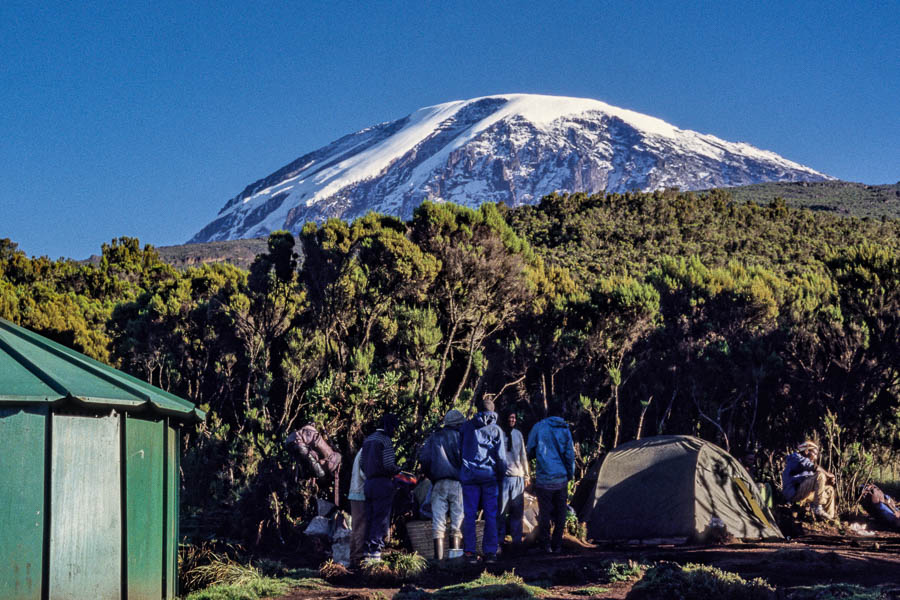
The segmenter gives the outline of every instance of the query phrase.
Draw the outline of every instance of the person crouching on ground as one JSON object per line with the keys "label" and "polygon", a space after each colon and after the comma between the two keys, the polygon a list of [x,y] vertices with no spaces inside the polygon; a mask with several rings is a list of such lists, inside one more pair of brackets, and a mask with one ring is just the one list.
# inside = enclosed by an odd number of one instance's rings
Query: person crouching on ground
{"label": "person crouching on ground", "polygon": [[395,461],[395,454],[391,439],[399,422],[394,414],[386,414],[382,419],[382,426],[366,438],[363,444],[361,457],[362,469],[365,476],[364,486],[366,523],[366,549],[365,558],[380,559],[381,554],[390,525],[391,510],[394,492],[392,477],[400,471]]}
{"label": "person crouching on ground", "polygon": [[[537,423],[530,432],[526,449],[529,456],[534,456],[536,460],[536,470],[534,488],[538,501],[539,511],[539,542],[547,553],[561,552],[567,514],[567,504],[568,482],[574,478],[574,443],[567,424],[561,417],[561,407],[557,404],[551,404],[548,410],[548,417]],[[554,526],[551,541],[550,532],[551,519]]]}
{"label": "person crouching on ground", "polygon": [[506,446],[506,470],[500,492],[500,508],[498,520],[498,537],[500,544],[503,544],[507,529],[507,518],[509,521],[509,530],[512,541],[512,548],[519,552],[523,539],[524,495],[525,487],[529,474],[529,466],[523,436],[516,426],[517,416],[514,410],[510,409],[505,412],[505,416],[500,425],[505,437],[504,441]]}
{"label": "person crouching on ground", "polygon": [[464,416],[459,410],[449,410],[444,419],[442,427],[428,438],[419,453],[419,462],[428,478],[432,483],[431,502],[433,538],[435,559],[441,561],[444,557],[444,542],[446,526],[449,514],[451,549],[458,549],[463,518],[463,503],[462,488],[459,478],[462,464],[460,442],[460,426],[466,421]]}
{"label": "person crouching on ground", "polygon": [[498,425],[493,400],[484,396],[479,403],[479,412],[460,428],[462,466],[460,472],[460,480],[462,484],[464,509],[463,535],[466,560],[471,563],[477,563],[476,519],[480,503],[484,517],[483,549],[486,563],[496,562],[496,554],[498,549],[497,528],[498,493],[506,468],[505,460],[506,450],[502,432]]}
{"label": "person crouching on ground", "polygon": [[784,470],[782,474],[782,491],[785,498],[789,503],[804,504],[812,500],[813,515],[817,518],[833,520],[835,515],[835,500],[834,475],[826,471],[816,464],[819,454],[819,448],[815,442],[807,440],[798,446],[797,451],[787,456]]}

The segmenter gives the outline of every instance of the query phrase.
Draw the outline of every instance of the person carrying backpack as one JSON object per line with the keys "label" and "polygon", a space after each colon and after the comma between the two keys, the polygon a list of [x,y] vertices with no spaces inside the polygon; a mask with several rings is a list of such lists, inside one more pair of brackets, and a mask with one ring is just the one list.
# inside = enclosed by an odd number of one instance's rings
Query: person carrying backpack
{"label": "person carrying backpack", "polygon": [[480,505],[483,511],[484,523],[483,548],[486,563],[496,562],[498,546],[497,516],[498,508],[498,492],[506,470],[506,451],[503,434],[497,423],[498,419],[492,398],[484,397],[479,401],[479,412],[460,429],[462,466],[460,472],[460,480],[462,484],[464,511],[463,532],[465,555],[468,562],[477,563],[476,517]]}
{"label": "person carrying backpack", "polygon": [[[556,553],[561,551],[567,513],[568,482],[574,478],[574,445],[572,436],[566,423],[560,416],[561,408],[553,403],[548,410],[548,417],[537,423],[530,432],[526,448],[528,455],[536,458],[536,468],[534,488],[539,507],[539,541],[547,553]],[[551,519],[554,526],[551,541],[550,531]]]}

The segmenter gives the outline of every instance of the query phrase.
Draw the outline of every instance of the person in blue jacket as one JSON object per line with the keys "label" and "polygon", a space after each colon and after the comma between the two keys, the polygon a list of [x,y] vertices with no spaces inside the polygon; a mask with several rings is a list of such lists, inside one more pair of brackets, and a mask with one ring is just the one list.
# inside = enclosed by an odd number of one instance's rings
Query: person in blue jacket
{"label": "person in blue jacket", "polygon": [[483,511],[484,522],[483,549],[486,563],[495,562],[498,547],[497,515],[498,511],[498,492],[506,470],[506,451],[503,433],[497,423],[498,419],[492,398],[485,396],[479,401],[479,412],[461,427],[460,434],[462,465],[460,471],[460,481],[462,485],[464,514],[463,533],[465,556],[469,563],[478,562],[476,551],[476,521],[479,503]]}
{"label": "person in blue jacket", "polygon": [[[534,490],[538,500],[539,512],[539,542],[548,553],[555,553],[561,550],[567,512],[568,482],[574,478],[574,446],[573,439],[567,424],[561,416],[561,406],[552,403],[548,409],[548,417],[537,423],[530,432],[526,447],[527,454],[536,459]],[[551,541],[550,532],[551,519],[554,527]]]}

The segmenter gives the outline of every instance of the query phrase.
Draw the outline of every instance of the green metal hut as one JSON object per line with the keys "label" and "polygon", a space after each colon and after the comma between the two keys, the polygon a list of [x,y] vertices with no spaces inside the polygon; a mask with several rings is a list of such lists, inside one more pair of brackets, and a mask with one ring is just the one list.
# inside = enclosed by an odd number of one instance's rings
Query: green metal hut
{"label": "green metal hut", "polygon": [[205,419],[205,414],[184,400],[0,318],[0,598],[18,600],[90,598],[133,600],[173,598],[177,595],[177,567],[180,427]]}

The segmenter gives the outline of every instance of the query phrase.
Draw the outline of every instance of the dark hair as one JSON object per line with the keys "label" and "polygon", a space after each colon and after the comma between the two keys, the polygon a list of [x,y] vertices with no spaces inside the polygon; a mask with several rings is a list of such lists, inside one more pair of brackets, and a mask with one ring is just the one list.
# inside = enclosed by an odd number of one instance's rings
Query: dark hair
{"label": "dark hair", "polygon": [[382,418],[382,428],[386,435],[391,436],[399,425],[399,420],[397,416],[392,413],[386,413]]}
{"label": "dark hair", "polygon": [[546,413],[547,417],[564,417],[564,408],[561,402],[552,401],[548,403]]}

